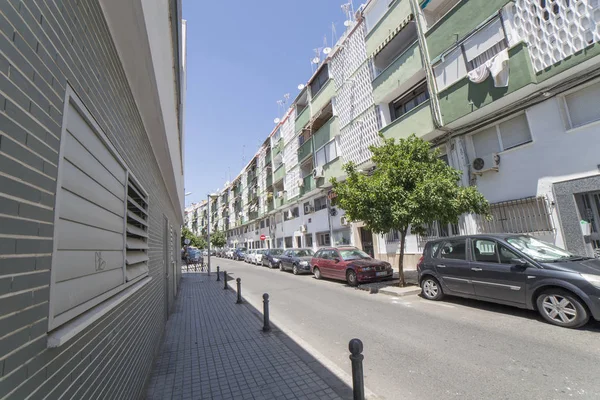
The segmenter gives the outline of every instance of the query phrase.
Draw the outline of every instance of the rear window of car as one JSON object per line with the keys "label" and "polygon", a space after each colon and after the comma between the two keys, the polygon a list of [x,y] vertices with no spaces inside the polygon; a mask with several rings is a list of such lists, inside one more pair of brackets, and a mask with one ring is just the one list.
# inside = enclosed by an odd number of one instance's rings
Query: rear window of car
{"label": "rear window of car", "polygon": [[281,249],[272,249],[274,250],[270,250],[269,253],[271,255],[279,255],[283,254],[283,250]]}
{"label": "rear window of car", "polygon": [[301,250],[299,250],[295,252],[295,255],[298,257],[304,257],[313,256],[314,254],[315,253],[311,250],[305,249]]}

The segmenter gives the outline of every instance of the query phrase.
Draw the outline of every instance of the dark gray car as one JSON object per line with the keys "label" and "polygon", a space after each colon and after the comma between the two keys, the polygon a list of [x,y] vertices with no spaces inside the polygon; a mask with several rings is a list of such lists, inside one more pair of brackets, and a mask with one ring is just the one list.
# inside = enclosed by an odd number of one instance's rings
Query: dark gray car
{"label": "dark gray car", "polygon": [[440,300],[445,294],[494,302],[538,311],[544,319],[553,324],[564,327],[575,328],[585,325],[591,317],[600,321],[600,259],[577,256],[548,243],[527,235],[495,234],[452,237],[428,242],[417,267],[423,297],[432,300]]}
{"label": "dark gray car", "polygon": [[281,271],[291,269],[295,276],[301,273],[310,273],[310,262],[314,255],[314,251],[311,249],[302,249],[298,248],[296,249],[289,249],[284,252],[280,257],[280,261],[279,265]]}

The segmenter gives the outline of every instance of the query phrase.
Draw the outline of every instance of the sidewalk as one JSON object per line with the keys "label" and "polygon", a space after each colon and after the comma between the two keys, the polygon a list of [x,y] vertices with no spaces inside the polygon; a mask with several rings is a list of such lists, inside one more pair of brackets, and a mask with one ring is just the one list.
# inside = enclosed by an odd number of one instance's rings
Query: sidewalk
{"label": "sidewalk", "polygon": [[266,334],[261,331],[262,321],[248,304],[235,305],[236,295],[233,290],[223,290],[223,281],[216,282],[216,274],[212,273],[210,277],[205,274],[187,273],[182,276],[180,288],[174,311],[167,324],[164,341],[161,351],[155,360],[152,376],[148,385],[146,399],[293,399],[340,399],[347,396],[348,388],[329,378],[327,383],[321,377],[328,375],[315,373],[315,360],[310,361],[310,356],[287,345],[282,333],[277,331]]}
{"label": "sidewalk", "polygon": [[396,296],[404,296],[417,294],[421,292],[421,290],[418,284],[418,274],[416,270],[404,270],[407,286],[402,288],[398,287],[399,281],[399,277],[398,272],[394,272],[393,279],[389,279],[384,281],[362,284],[358,285],[358,289],[364,290],[373,293],[378,293]]}

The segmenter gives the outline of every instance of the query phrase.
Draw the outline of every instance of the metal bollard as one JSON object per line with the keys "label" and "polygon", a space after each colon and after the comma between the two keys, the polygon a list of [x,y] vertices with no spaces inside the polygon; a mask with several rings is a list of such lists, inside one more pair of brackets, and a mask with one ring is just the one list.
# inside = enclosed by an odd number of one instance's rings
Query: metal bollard
{"label": "metal bollard", "polygon": [[267,293],[263,294],[263,305],[264,303],[263,310],[263,321],[264,319],[263,328],[263,332],[267,332],[271,331],[270,323],[269,318],[269,296]]}
{"label": "metal bollard", "polygon": [[237,286],[237,299],[236,304],[240,304],[242,303],[241,292],[241,278],[237,278],[236,280]]}
{"label": "metal bollard", "polygon": [[350,358],[352,366],[353,395],[353,400],[365,400],[364,389],[363,362],[364,357],[362,354],[363,348],[363,344],[361,340],[355,338],[355,339],[350,340],[349,344]]}
{"label": "metal bollard", "polygon": [[227,272],[225,271],[223,271],[223,275],[224,285],[223,289],[226,290],[228,289],[227,280]]}
{"label": "metal bollard", "polygon": [[220,266],[217,266],[217,281],[220,281]]}

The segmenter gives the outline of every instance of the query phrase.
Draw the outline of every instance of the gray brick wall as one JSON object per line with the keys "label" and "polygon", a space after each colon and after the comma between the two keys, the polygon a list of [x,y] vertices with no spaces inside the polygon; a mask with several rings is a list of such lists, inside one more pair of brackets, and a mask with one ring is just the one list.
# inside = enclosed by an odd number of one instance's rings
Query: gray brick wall
{"label": "gray brick wall", "polygon": [[[165,216],[179,237],[175,216],[127,81],[97,0],[0,0],[0,160],[0,399],[49,398],[98,398],[131,399],[140,398],[163,332],[167,299],[175,294],[173,282],[165,282],[164,249]],[[78,336],[56,349],[47,349],[48,308],[55,194],[64,98],[68,83],[74,89],[149,194],[150,213],[150,268],[151,282]],[[167,256],[178,260],[178,246],[170,241],[169,248],[177,247]]]}

